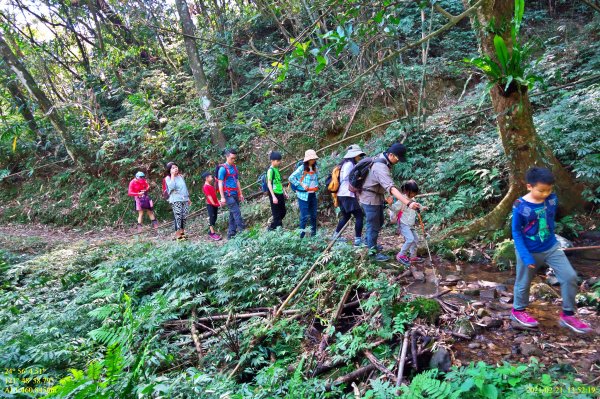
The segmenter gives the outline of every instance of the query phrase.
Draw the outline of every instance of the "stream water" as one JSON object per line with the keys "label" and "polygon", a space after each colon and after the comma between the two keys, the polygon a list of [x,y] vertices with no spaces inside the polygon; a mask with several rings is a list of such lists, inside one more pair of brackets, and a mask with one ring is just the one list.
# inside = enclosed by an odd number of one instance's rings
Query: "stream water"
{"label": "stream water", "polygon": [[[446,279],[456,280],[453,285],[436,287],[434,268],[425,264],[417,269],[424,272],[426,278],[424,282],[416,281],[406,286],[406,291],[411,294],[427,296],[451,289],[440,298],[462,310],[476,328],[472,340],[457,340],[451,345],[455,364],[459,365],[481,360],[491,363],[512,362],[527,362],[530,356],[537,356],[543,364],[563,367],[566,365],[582,375],[596,376],[600,371],[600,314],[597,309],[586,307],[578,309],[578,316],[592,325],[593,331],[584,335],[575,333],[558,325],[558,317],[560,310],[560,299],[534,299],[527,310],[539,321],[539,328],[531,330],[522,329],[510,320],[510,313],[514,280],[514,269],[507,271],[501,271],[490,265],[459,262],[455,263],[434,260],[440,283],[444,284]],[[600,249],[583,253],[569,253],[569,260],[583,281],[589,281],[594,277],[600,277]],[[484,314],[496,320],[496,326],[491,328],[480,327],[476,324],[482,319],[476,315],[475,309],[481,309]],[[478,296],[478,292],[488,291],[495,285],[498,292],[494,298]],[[546,276],[542,270],[534,279],[532,284],[546,282]],[[560,296],[560,288],[556,286],[552,289]],[[582,289],[594,290],[584,286]]]}

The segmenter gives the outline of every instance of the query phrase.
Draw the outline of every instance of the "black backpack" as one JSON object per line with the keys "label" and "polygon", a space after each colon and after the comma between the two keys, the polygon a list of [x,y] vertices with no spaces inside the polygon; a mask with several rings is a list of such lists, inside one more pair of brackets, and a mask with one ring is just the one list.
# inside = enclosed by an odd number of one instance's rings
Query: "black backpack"
{"label": "black backpack", "polygon": [[352,169],[349,174],[348,180],[349,184],[349,191],[356,193],[361,193],[363,185],[368,175],[370,170],[374,163],[385,163],[387,162],[383,159],[372,157],[366,157],[359,161]]}

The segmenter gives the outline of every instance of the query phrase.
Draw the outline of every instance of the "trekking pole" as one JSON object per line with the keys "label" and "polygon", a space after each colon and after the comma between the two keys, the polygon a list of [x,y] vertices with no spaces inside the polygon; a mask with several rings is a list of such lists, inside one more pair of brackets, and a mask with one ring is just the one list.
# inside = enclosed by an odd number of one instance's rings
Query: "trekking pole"
{"label": "trekking pole", "polygon": [[420,214],[420,209],[421,208],[417,209],[417,214],[423,233],[423,237],[425,241],[431,267],[432,267],[434,275],[434,282],[436,286],[436,295],[439,294],[439,286],[440,276],[439,276],[436,268],[433,262],[428,242],[424,225],[422,218]]}
{"label": "trekking pole", "polygon": [[424,224],[422,220],[422,218],[420,214],[420,209],[417,209],[417,214],[421,228],[422,228],[424,240],[425,240],[426,246],[427,249],[430,262],[433,263],[431,253],[428,245],[428,241],[426,235]]}

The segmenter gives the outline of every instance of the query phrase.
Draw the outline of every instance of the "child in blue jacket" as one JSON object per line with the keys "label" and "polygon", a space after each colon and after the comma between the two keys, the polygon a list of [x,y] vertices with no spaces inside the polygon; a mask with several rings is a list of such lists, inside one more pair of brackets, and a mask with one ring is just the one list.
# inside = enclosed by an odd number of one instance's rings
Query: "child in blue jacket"
{"label": "child in blue jacket", "polygon": [[562,311],[560,315],[559,324],[579,333],[585,333],[591,330],[590,326],[575,316],[575,296],[577,292],[577,275],[558,243],[554,233],[556,212],[558,203],[557,196],[553,192],[554,177],[549,169],[537,167],[532,167],[526,174],[526,182],[529,193],[515,201],[513,206],[512,223],[512,232],[515,245],[517,262],[516,269],[516,278],[514,288],[514,301],[511,318],[518,323],[527,327],[537,327],[539,322],[525,311],[529,301],[530,284],[538,268],[547,263],[554,271],[561,287],[562,301]]}

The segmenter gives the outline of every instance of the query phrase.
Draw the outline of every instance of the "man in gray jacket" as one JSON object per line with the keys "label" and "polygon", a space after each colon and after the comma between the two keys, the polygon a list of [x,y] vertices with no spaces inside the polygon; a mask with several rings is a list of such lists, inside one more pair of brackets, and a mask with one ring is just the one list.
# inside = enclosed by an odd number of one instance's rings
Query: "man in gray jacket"
{"label": "man in gray jacket", "polygon": [[366,237],[367,245],[377,261],[388,261],[389,257],[379,252],[383,248],[377,245],[378,236],[384,222],[384,200],[385,194],[389,194],[405,204],[412,209],[416,209],[420,208],[420,204],[411,200],[400,192],[396,187],[391,174],[391,167],[396,163],[405,161],[406,148],[403,144],[395,143],[385,152],[376,156],[363,185],[359,198],[359,200],[365,212],[366,218]]}

